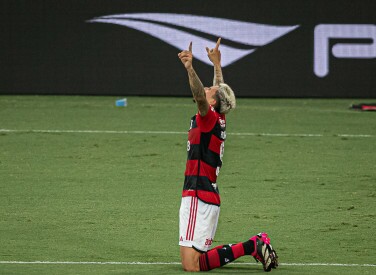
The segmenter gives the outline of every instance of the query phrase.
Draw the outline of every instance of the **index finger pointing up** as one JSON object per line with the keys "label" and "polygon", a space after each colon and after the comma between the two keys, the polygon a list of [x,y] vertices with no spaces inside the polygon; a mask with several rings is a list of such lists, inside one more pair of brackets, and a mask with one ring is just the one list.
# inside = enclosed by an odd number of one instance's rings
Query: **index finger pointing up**
{"label": "index finger pointing up", "polygon": [[220,45],[221,39],[221,38],[218,38],[215,48],[217,51]]}
{"label": "index finger pointing up", "polygon": [[192,52],[192,42],[190,42],[189,48],[189,52]]}

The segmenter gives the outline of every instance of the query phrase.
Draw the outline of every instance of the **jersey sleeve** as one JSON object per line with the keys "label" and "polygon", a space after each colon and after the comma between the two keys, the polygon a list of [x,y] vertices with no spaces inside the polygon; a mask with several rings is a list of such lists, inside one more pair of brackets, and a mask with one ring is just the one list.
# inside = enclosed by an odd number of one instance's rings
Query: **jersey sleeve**
{"label": "jersey sleeve", "polygon": [[210,132],[214,127],[218,119],[219,115],[214,109],[212,106],[209,106],[209,109],[206,115],[204,116],[200,116],[202,115],[198,113],[196,117],[197,125],[200,128],[201,132]]}

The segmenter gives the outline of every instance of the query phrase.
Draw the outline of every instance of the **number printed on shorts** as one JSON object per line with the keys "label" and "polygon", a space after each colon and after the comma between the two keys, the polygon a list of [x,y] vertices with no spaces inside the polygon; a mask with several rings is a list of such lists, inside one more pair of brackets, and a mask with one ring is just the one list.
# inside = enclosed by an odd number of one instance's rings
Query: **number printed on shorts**
{"label": "number printed on shorts", "polygon": [[212,245],[213,240],[211,237],[210,239],[206,239],[205,246],[209,246]]}

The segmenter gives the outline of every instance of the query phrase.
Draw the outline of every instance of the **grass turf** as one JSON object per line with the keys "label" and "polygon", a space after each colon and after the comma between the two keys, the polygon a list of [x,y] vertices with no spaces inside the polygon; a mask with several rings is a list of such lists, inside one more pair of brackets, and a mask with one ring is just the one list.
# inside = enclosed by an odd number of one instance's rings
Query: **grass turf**
{"label": "grass turf", "polygon": [[[128,97],[128,107],[114,107],[115,97],[0,96],[0,129],[20,131],[0,131],[0,261],[149,262],[175,263],[179,261],[178,232],[178,214],[186,154],[186,134],[195,106],[189,98],[168,98]],[[281,267],[275,271],[282,274],[373,274],[376,270],[375,266],[307,266],[283,265],[283,263],[375,264],[374,238],[376,210],[376,162],[375,149],[376,141],[375,114],[352,111],[347,108],[355,100],[263,99],[238,99],[238,109],[229,115],[224,162],[218,181],[222,198],[221,216],[214,245],[244,241],[252,235],[264,230],[268,232],[280,257]],[[92,265],[20,264],[0,263],[0,274],[141,274],[149,272],[156,274],[173,274],[182,273],[179,265]],[[259,265],[229,265],[210,273],[264,273]],[[237,263],[255,262],[248,257],[242,257]],[[60,130],[55,132],[38,132],[30,130]],[[127,133],[106,131],[132,131]],[[99,132],[79,132],[87,130]]]}

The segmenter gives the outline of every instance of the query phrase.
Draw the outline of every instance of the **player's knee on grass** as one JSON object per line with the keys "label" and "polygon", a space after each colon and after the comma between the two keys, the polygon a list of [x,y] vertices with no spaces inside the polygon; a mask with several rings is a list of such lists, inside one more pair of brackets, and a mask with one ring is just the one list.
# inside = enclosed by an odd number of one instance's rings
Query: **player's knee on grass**
{"label": "player's knee on grass", "polygon": [[196,272],[200,271],[199,262],[199,257],[202,254],[192,248],[186,247],[181,247],[180,249],[181,259],[181,263],[184,270],[185,271],[192,272]]}

